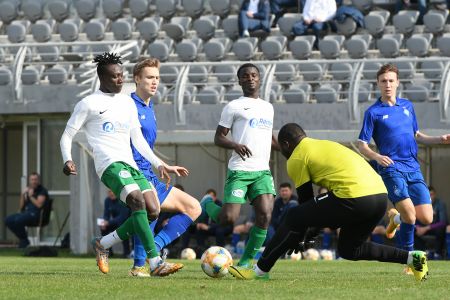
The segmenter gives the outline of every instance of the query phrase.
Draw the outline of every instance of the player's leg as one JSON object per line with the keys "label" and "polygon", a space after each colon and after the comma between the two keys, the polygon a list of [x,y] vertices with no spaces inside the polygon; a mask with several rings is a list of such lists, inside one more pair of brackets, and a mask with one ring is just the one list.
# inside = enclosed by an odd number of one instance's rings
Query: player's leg
{"label": "player's leg", "polygon": [[428,187],[427,186],[420,171],[416,172],[411,172],[407,174],[408,178],[408,191],[414,205],[415,209],[416,219],[423,225],[428,225],[432,223],[433,219],[433,211],[431,199]]}

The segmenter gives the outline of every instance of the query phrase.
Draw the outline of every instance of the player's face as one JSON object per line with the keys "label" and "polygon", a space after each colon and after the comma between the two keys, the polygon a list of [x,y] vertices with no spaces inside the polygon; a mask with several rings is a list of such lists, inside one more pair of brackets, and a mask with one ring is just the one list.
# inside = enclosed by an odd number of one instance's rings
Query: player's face
{"label": "player's face", "polygon": [[112,64],[114,65],[107,65],[105,74],[102,76],[101,81],[102,91],[108,93],[120,93],[122,89],[123,83],[123,70],[121,66],[117,64]]}
{"label": "player's face", "polygon": [[35,175],[30,175],[29,178],[29,187],[35,189],[39,184],[39,176]]}
{"label": "player's face", "polygon": [[157,67],[146,67],[141,70],[141,71],[140,75],[136,76],[135,77],[136,89],[151,97],[155,95],[156,94],[160,79],[160,75],[159,70]]}
{"label": "player's face", "polygon": [[249,67],[242,70],[241,69],[239,80],[239,84],[241,85],[242,89],[244,92],[244,94],[249,93],[253,93],[259,90],[260,86],[260,75],[257,69],[252,67]]}
{"label": "player's face", "polygon": [[395,97],[397,92],[397,89],[399,85],[399,81],[396,73],[394,72],[386,72],[388,73],[381,74],[378,78],[378,86],[380,90],[382,98],[383,99],[389,99]]}

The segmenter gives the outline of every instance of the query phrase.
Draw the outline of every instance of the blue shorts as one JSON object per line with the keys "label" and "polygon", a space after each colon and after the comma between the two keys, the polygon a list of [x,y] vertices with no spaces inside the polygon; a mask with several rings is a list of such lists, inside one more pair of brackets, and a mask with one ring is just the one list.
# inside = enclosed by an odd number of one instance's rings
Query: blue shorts
{"label": "blue shorts", "polygon": [[144,175],[149,182],[152,183],[157,193],[157,194],[160,204],[162,204],[165,200],[169,194],[173,186],[171,184],[166,190],[166,183],[160,181],[156,175],[154,174],[152,170],[144,169],[142,170],[141,170]]}
{"label": "blue shorts", "polygon": [[388,197],[390,201],[394,204],[398,203],[398,202],[407,198],[411,199],[414,206],[425,204],[431,204],[430,194],[427,186],[422,175],[421,171],[407,172],[403,172],[396,170],[391,169],[388,171],[380,171],[380,175],[383,180],[388,192]]}

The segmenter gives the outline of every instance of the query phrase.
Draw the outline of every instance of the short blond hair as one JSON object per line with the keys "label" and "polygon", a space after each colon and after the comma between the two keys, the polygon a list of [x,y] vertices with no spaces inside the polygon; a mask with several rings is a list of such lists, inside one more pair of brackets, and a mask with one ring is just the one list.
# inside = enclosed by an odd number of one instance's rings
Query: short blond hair
{"label": "short blond hair", "polygon": [[144,68],[149,67],[155,67],[159,69],[160,67],[160,61],[156,58],[146,58],[136,63],[133,69],[133,77],[138,76],[139,76]]}

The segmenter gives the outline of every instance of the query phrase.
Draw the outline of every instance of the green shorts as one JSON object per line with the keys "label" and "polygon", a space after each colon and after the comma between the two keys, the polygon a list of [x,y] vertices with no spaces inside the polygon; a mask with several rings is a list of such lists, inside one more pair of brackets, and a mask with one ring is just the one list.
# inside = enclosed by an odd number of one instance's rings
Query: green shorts
{"label": "green shorts", "polygon": [[258,195],[269,194],[276,195],[273,179],[270,170],[260,171],[236,171],[228,170],[227,177],[224,189],[224,199],[223,203],[228,203],[245,204],[247,197],[252,202]]}
{"label": "green shorts", "polygon": [[[141,172],[132,167],[126,163],[122,162],[114,162],[106,168],[102,175],[101,180],[116,196],[118,198],[124,202],[126,202],[126,197],[130,191],[139,190],[143,192],[152,190],[152,186]],[[127,193],[124,189],[125,186],[128,191]],[[121,192],[124,191],[124,194]]]}

